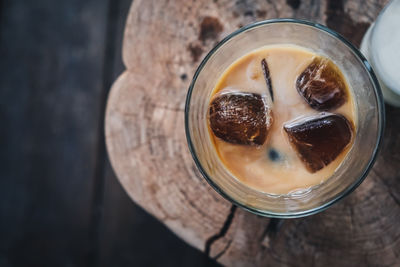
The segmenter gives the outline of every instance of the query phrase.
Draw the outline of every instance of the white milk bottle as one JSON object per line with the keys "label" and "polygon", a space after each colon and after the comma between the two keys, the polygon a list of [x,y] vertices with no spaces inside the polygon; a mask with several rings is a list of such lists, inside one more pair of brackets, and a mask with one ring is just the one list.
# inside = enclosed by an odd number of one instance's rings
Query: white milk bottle
{"label": "white milk bottle", "polygon": [[361,44],[361,50],[372,66],[378,77],[382,90],[385,101],[394,106],[400,107],[400,0],[392,0],[383,10],[378,17],[374,24],[371,25],[364,37]]}

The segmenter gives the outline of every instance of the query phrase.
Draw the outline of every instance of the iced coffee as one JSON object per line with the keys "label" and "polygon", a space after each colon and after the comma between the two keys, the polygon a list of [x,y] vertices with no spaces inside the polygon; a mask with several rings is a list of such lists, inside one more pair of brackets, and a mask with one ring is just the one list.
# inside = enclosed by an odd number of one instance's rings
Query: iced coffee
{"label": "iced coffee", "polygon": [[210,135],[220,159],[228,171],[242,183],[256,190],[272,194],[287,194],[317,186],[331,177],[342,162],[351,148],[356,130],[355,119],[355,111],[352,93],[344,75],[335,63],[330,59],[298,46],[286,45],[264,47],[253,51],[238,59],[227,68],[219,79],[210,98],[208,113],[208,124]]}

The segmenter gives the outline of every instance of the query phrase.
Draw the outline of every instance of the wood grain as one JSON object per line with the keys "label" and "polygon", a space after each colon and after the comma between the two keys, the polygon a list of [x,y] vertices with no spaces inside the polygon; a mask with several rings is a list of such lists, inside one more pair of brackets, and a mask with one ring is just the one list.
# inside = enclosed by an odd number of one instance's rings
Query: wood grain
{"label": "wood grain", "polygon": [[[160,220],[185,241],[227,266],[263,266],[267,265],[298,266],[322,265],[331,266],[394,266],[400,262],[400,189],[398,165],[400,157],[400,110],[387,107],[388,120],[382,151],[371,173],[359,188],[348,197],[323,213],[302,219],[282,220],[262,218],[236,208],[217,194],[198,173],[186,145],[183,112],[185,98],[190,79],[201,59],[221,38],[241,26],[257,20],[279,17],[296,17],[315,21],[325,24],[343,34],[355,44],[359,43],[364,32],[386,2],[369,0],[362,3],[353,0],[345,1],[223,1],[174,1],[138,0],[133,3],[127,22],[123,50],[123,58],[127,69],[113,85],[108,101],[106,115],[106,143],[111,162],[120,181],[132,199]],[[369,12],[363,12],[365,4]]]}
{"label": "wood grain", "polygon": [[104,118],[105,104],[111,84],[125,68],[122,62],[122,40],[126,19],[132,0],[98,0],[94,1],[66,0],[53,1],[49,0],[0,0],[0,120],[2,124],[0,138],[0,267],[17,266],[160,266],[213,266],[218,265],[202,253],[186,244],[161,223],[131,201],[116,178],[107,159],[104,137]]}
{"label": "wood grain", "polygon": [[2,126],[0,133],[0,199],[0,266],[88,266],[93,252],[92,240],[92,209],[94,173],[98,138],[97,131],[102,113],[98,100],[101,96],[102,88],[101,78],[105,35],[104,31],[107,13],[107,1],[52,1],[48,0],[28,1],[1,1],[0,59],[0,119]]}
{"label": "wood grain", "polygon": [[[106,155],[101,156],[98,152],[100,170],[97,179],[103,179],[101,187],[98,193],[100,197],[95,209],[99,213],[97,245],[98,251],[92,266],[161,266],[200,266],[219,266],[199,251],[192,248],[179,239],[160,222],[134,203],[130,199],[115,176]],[[112,0],[109,5],[108,33],[106,55],[110,55],[104,64],[105,68],[103,78],[106,93],[109,89],[112,83],[124,69],[122,61],[122,38],[127,16],[132,0]],[[101,142],[99,150],[105,149],[105,143]]]}

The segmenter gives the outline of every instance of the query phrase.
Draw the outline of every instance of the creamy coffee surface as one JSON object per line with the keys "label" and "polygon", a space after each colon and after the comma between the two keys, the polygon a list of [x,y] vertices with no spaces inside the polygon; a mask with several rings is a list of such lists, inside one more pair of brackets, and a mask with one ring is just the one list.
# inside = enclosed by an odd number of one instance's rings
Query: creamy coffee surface
{"label": "creamy coffee surface", "polygon": [[[216,150],[223,164],[234,177],[246,185],[259,191],[274,194],[287,194],[297,190],[303,190],[319,184],[330,178],[346,156],[352,144],[355,131],[355,113],[352,94],[342,73],[330,60],[301,47],[289,45],[267,46],[253,51],[240,58],[228,67],[218,81],[210,98],[210,112],[209,131]],[[323,106],[320,101],[326,101],[326,96],[314,100],[314,91],[306,91],[324,82],[330,83],[330,80],[319,80],[312,83],[306,82],[310,75],[316,79],[320,76],[314,65],[325,61],[332,65],[334,70],[334,78],[342,81],[342,97],[337,91],[328,96],[335,101]],[[229,122],[219,128],[217,124],[221,122],[221,117],[215,118],[213,113],[231,103],[242,105],[236,108],[235,112],[241,116],[261,114],[257,117],[251,117],[241,120],[243,127],[238,133],[231,129],[236,126]],[[322,152],[317,159],[314,154],[319,152],[308,139],[307,127],[313,127],[317,146],[330,146],[328,153]],[[327,143],[319,136],[332,133],[340,136],[343,131],[345,132],[341,140],[331,136],[329,140],[334,140],[335,146]],[[265,70],[262,64],[263,59],[268,64],[267,72],[272,91],[269,91]],[[335,93],[344,99],[338,102],[331,95]],[[222,99],[216,107],[215,100]],[[244,142],[240,143],[240,138],[247,138]],[[224,116],[224,112],[220,112],[219,116]],[[228,134],[237,134],[229,138]],[[292,142],[299,142],[297,146]],[[300,90],[305,90],[302,95]],[[260,103],[265,103],[265,108]],[[253,129],[245,128],[253,126]]]}

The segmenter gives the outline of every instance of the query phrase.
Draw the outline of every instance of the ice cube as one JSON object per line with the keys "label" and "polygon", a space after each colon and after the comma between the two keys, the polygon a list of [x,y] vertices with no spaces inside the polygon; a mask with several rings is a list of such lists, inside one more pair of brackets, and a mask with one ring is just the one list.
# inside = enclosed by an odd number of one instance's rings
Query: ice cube
{"label": "ice cube", "polygon": [[270,111],[261,95],[253,93],[232,92],[219,95],[211,101],[209,109],[209,116],[210,126],[215,136],[229,143],[244,145],[262,145],[266,139],[268,130],[272,120],[270,115]]}
{"label": "ice cube", "polygon": [[336,65],[330,60],[326,58],[316,57],[312,62],[299,76],[296,81],[296,88],[299,93],[311,107],[317,110],[324,111],[331,110],[340,107],[347,99],[347,95],[346,86],[340,71]]}
{"label": "ice cube", "polygon": [[351,141],[353,129],[352,125],[344,116],[330,113],[320,113],[318,116],[308,117],[285,124],[284,129],[288,136],[290,142],[292,146],[296,151],[298,155],[309,171],[313,173],[321,169],[337,158],[339,155]]}

